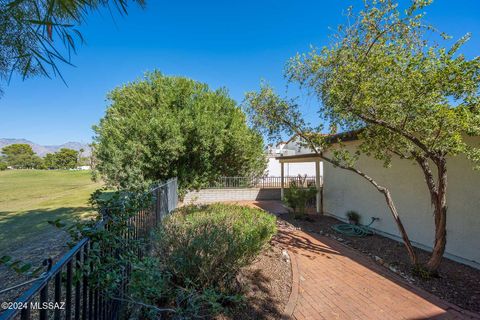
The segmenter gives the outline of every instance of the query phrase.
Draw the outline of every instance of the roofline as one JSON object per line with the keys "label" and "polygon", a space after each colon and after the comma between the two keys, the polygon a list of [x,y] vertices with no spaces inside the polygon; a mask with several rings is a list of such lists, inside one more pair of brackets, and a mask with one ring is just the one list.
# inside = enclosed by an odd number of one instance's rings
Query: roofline
{"label": "roofline", "polygon": [[275,159],[280,160],[290,160],[313,159],[319,159],[321,158],[320,154],[316,153],[306,153],[304,154],[299,154],[295,155],[283,156],[275,157]]}
{"label": "roofline", "polygon": [[359,134],[365,129],[361,128],[363,129],[359,129],[348,131],[343,132],[331,135],[326,138],[326,142],[333,144],[335,143],[353,141],[359,140]]}

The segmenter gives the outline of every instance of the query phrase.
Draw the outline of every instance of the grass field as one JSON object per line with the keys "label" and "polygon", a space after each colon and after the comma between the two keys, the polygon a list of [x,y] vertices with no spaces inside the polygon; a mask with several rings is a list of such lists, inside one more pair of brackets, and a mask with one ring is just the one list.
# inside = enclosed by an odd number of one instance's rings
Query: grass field
{"label": "grass field", "polygon": [[36,170],[7,170],[0,173],[0,256],[16,250],[33,242],[41,242],[57,231],[46,222],[50,220],[54,220],[58,218],[69,220],[75,217],[83,217],[94,214],[88,203],[89,195],[102,185],[91,181],[89,171],[58,171]]}

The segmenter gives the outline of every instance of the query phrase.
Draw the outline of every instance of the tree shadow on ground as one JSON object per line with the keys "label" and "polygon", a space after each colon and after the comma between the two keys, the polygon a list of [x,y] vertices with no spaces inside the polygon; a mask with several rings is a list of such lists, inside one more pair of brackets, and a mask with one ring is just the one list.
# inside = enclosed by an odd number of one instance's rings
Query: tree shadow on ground
{"label": "tree shadow on ground", "polygon": [[302,250],[302,249],[309,252],[322,255],[328,257],[328,254],[333,254],[337,255],[341,253],[325,245],[313,242],[309,239],[298,234],[292,233],[280,232],[276,238],[276,242],[284,246],[289,248],[293,252],[298,252]]}
{"label": "tree shadow on ground", "polygon": [[233,319],[288,319],[283,315],[283,310],[281,301],[270,296],[269,282],[272,280],[265,277],[260,270],[258,270],[250,275],[249,279],[252,284],[250,290],[263,292],[261,300],[254,296],[246,299],[246,303],[243,307],[243,312],[232,318]]}
{"label": "tree shadow on ground", "polygon": [[[52,209],[43,209],[31,210],[20,212],[14,212],[0,211],[0,257],[6,255],[19,260],[30,263],[35,267],[41,266],[43,261],[48,258],[52,258],[54,262],[60,258],[70,248],[66,245],[69,240],[69,236],[66,232],[51,225],[47,222],[50,220],[60,219],[68,223],[73,222],[75,217],[86,217],[93,213],[91,207],[84,206],[82,207],[64,207]],[[29,279],[28,277],[18,274],[4,266],[0,266],[0,290]],[[13,301],[16,296],[29,286],[26,286],[0,295],[0,301]]]}
{"label": "tree shadow on ground", "polygon": [[[352,242],[357,240],[340,235],[336,235],[345,239],[341,242],[322,235],[317,231],[310,229],[315,229],[313,224],[306,221],[293,219],[286,209],[280,202],[267,201],[263,202],[257,201],[252,204],[277,215],[280,224],[286,227],[280,231],[279,242],[291,251],[311,259],[337,259],[336,257],[345,257],[372,272],[380,279],[384,279],[391,283],[398,288],[396,293],[385,291],[382,295],[383,299],[395,301],[402,292],[410,298],[418,301],[419,305],[410,310],[404,309],[403,318],[408,319],[480,319],[480,315],[463,309],[444,300],[408,282],[397,274],[385,267],[374,262],[372,258],[348,246],[344,242]],[[316,215],[316,219],[333,219],[328,217]],[[396,304],[392,304],[390,312],[398,309]],[[367,307],[364,312],[371,314],[372,310]],[[401,244],[396,246],[396,250],[403,250]],[[417,307],[422,308],[423,312],[416,312]],[[328,227],[327,233],[335,233]],[[341,262],[337,267],[342,268]],[[388,238],[383,241],[392,241]],[[339,220],[332,223],[340,223]],[[324,224],[327,226],[331,222]],[[331,265],[335,269],[335,264]],[[339,301],[331,301],[334,303]]]}
{"label": "tree shadow on ground", "polygon": [[51,247],[58,245],[55,241],[61,231],[50,225],[47,221],[59,219],[68,223],[74,221],[76,217],[85,217],[91,214],[93,216],[92,207],[83,206],[81,207],[64,207],[52,209],[38,209],[19,212],[14,212],[0,211],[0,255],[13,255],[22,258],[18,253],[21,255],[34,252],[40,249],[47,255],[49,250],[55,248]]}

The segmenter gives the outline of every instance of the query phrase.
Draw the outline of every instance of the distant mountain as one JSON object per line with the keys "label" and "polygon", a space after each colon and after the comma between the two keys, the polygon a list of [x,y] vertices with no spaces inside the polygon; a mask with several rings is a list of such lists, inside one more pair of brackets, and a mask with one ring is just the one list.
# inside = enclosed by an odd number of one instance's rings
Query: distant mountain
{"label": "distant mountain", "polygon": [[3,147],[13,144],[27,144],[31,146],[33,150],[38,156],[43,157],[48,153],[53,153],[63,148],[67,148],[79,151],[81,149],[85,149],[81,156],[88,157],[91,153],[91,149],[88,144],[81,143],[77,142],[68,142],[60,145],[56,145],[44,146],[40,145],[25,139],[16,139],[0,138],[0,152]]}

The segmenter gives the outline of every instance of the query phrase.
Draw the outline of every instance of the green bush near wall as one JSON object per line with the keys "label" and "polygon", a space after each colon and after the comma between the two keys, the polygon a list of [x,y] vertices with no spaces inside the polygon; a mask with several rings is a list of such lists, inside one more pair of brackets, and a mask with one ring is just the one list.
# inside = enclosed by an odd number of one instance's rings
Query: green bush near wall
{"label": "green bush near wall", "polygon": [[295,184],[292,184],[289,189],[285,189],[284,202],[291,208],[296,219],[301,218],[306,215],[306,207],[309,201],[315,198],[317,193],[317,189],[311,186],[307,187],[300,187]]}
{"label": "green bush near wall", "polygon": [[[164,219],[156,235],[157,239],[153,252],[154,257],[146,260],[134,268],[131,285],[132,294],[135,299],[144,303],[162,306],[171,306],[175,311],[175,315],[181,318],[203,318],[224,310],[224,306],[241,301],[241,296],[235,280],[241,268],[251,263],[265,246],[276,232],[276,218],[263,210],[234,205],[215,204],[206,206],[189,206],[181,208]],[[149,312],[153,317],[157,316],[157,310],[147,309],[140,312],[143,316]]]}

